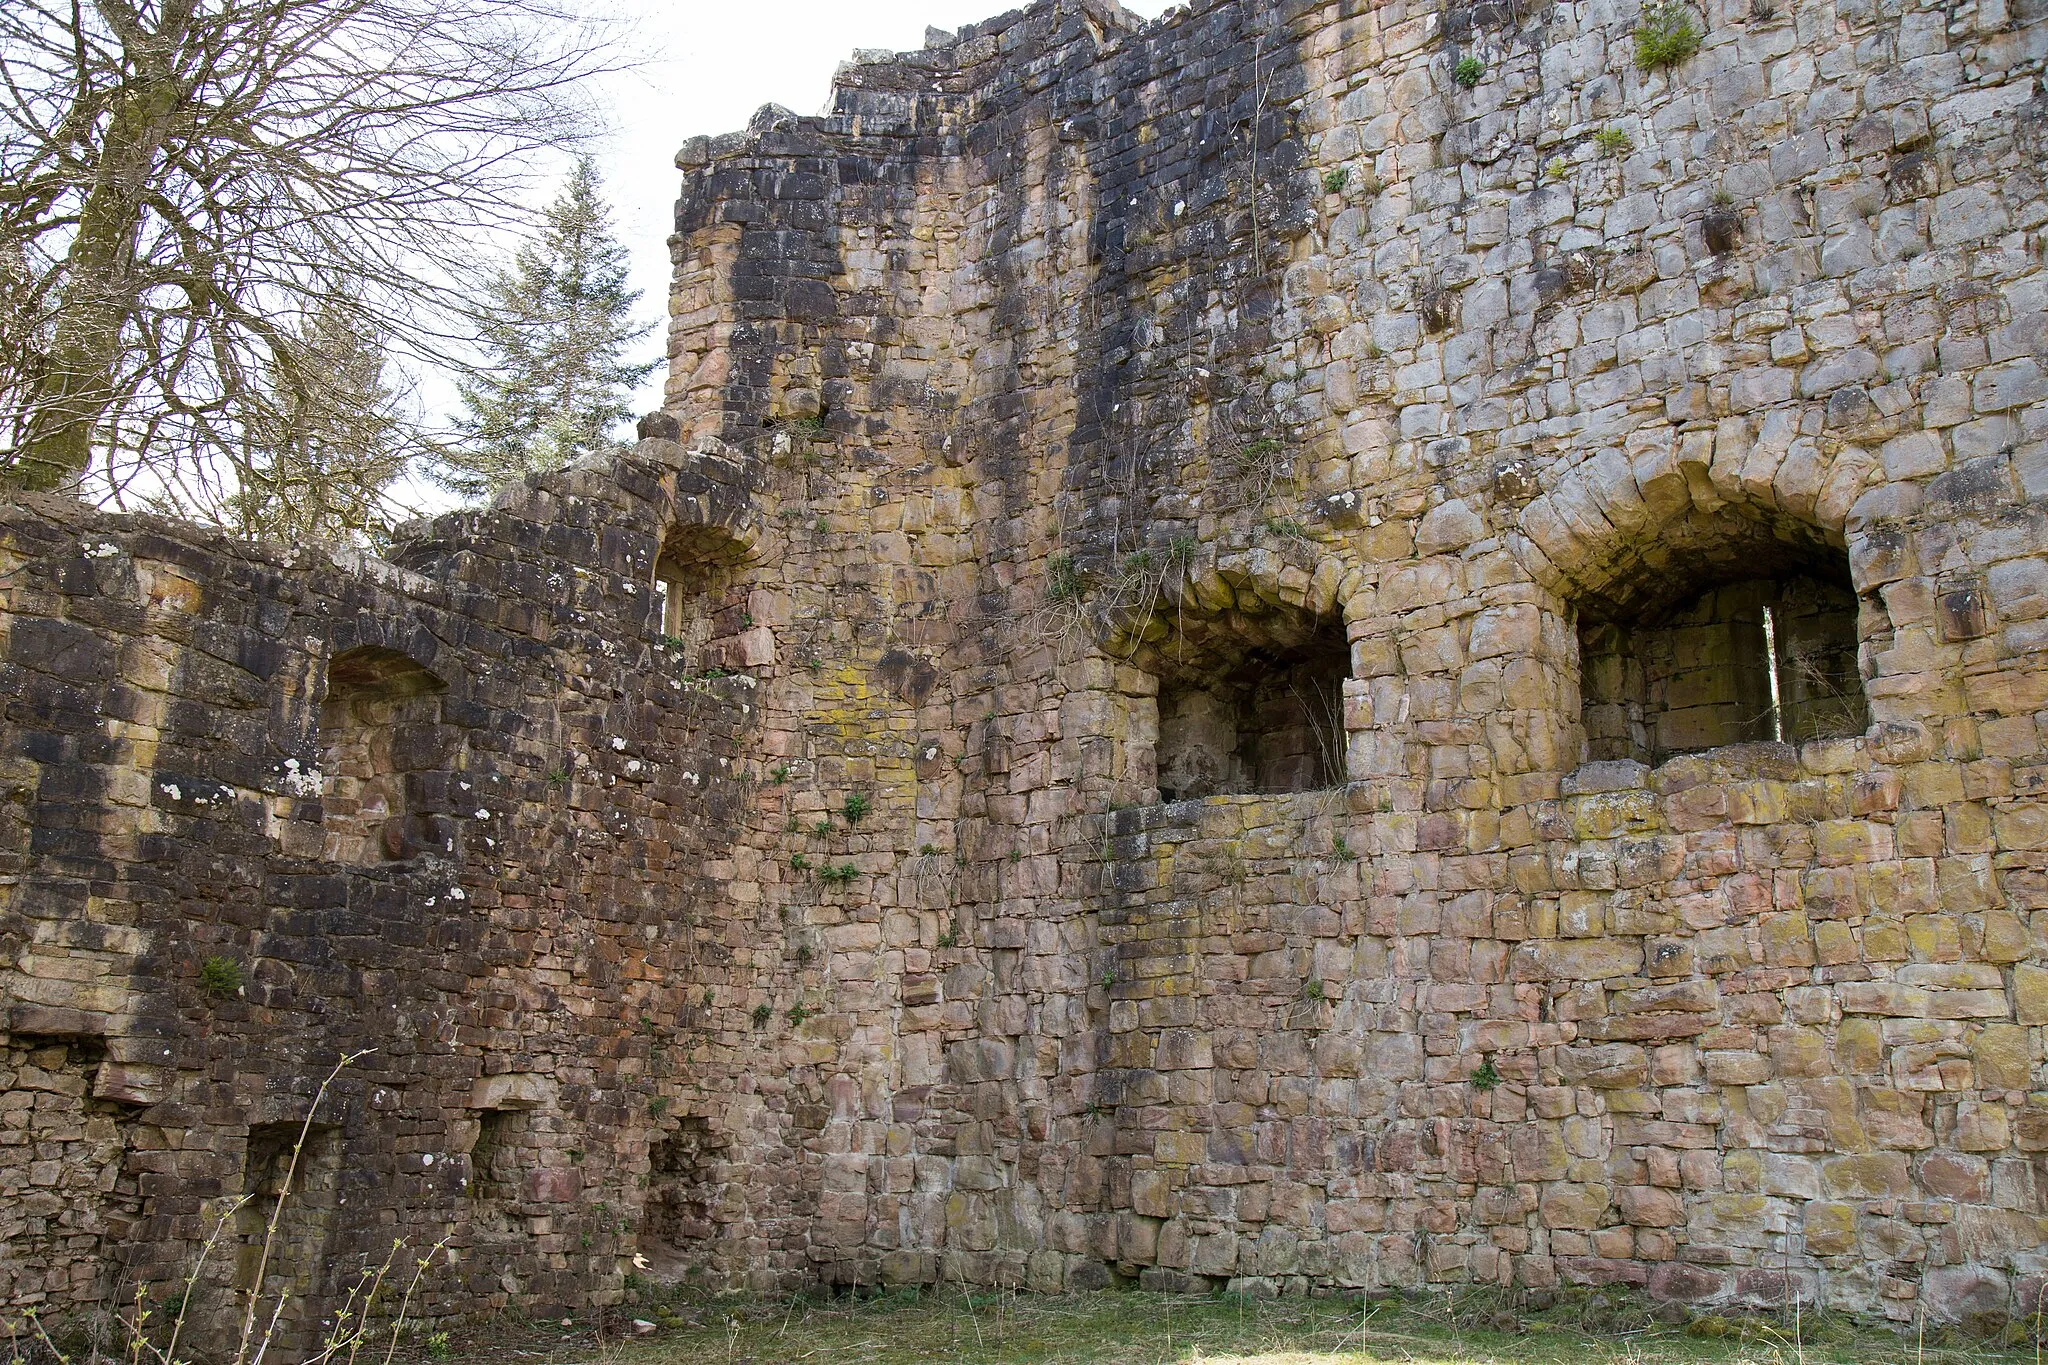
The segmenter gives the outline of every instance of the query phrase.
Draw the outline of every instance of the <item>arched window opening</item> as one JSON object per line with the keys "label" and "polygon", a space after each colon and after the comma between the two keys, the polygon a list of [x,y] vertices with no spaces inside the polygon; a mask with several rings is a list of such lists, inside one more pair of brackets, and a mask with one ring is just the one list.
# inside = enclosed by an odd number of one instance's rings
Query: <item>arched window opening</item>
{"label": "arched window opening", "polygon": [[418,774],[445,767],[441,721],[442,680],[406,654],[378,646],[362,646],[337,654],[329,665],[327,697],[321,712],[320,734],[325,856],[332,861],[361,865],[409,857],[422,850],[423,821],[418,816]]}
{"label": "arched window opening", "polygon": [[1661,534],[1658,549],[1622,575],[1609,595],[1579,604],[1582,712],[1589,760],[1632,759],[1653,765],[1679,755],[1743,742],[1795,742],[1861,734],[1869,719],[1858,665],[1858,609],[1845,554],[1803,525],[1695,512]]}
{"label": "arched window opening", "polygon": [[735,658],[734,642],[751,625],[736,570],[746,557],[743,545],[719,528],[701,526],[679,527],[669,535],[656,561],[653,589],[656,624],[667,645],[693,667],[732,666]]}
{"label": "arched window opening", "polygon": [[1198,621],[1184,620],[1176,636],[1156,651],[1159,676],[1157,778],[1163,800],[1183,800],[1223,794],[1303,792],[1338,786],[1347,781],[1343,683],[1349,675],[1350,653],[1341,620],[1280,605],[1259,612],[1231,611]]}

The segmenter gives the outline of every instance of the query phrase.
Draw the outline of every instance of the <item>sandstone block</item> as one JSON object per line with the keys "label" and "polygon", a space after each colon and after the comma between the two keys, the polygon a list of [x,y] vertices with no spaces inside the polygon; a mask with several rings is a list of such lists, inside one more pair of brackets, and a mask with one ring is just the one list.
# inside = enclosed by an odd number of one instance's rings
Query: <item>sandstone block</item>
{"label": "sandstone block", "polygon": [[1857,1206],[1847,1203],[1813,1200],[1803,1206],[1803,1222],[1805,1248],[1810,1254],[1818,1256],[1834,1256],[1850,1254],[1857,1249]]}
{"label": "sandstone block", "polygon": [[1674,1191],[1646,1186],[1625,1186],[1618,1191],[1618,1199],[1624,1220],[1632,1226],[1650,1228],[1678,1227],[1685,1223],[1685,1210],[1682,1198]]}
{"label": "sandstone block", "polygon": [[2002,1323],[2010,1310],[2010,1285],[2005,1275],[1993,1269],[1971,1265],[1941,1267],[1929,1271],[1923,1282],[1923,1302],[1930,1319],[1988,1328]]}
{"label": "sandstone block", "polygon": [[1645,965],[1640,941],[1599,938],[1578,940],[1539,940],[1524,942],[1517,947],[1510,961],[1510,972],[1513,979],[1527,981],[1574,981],[1597,980],[1641,974]]}
{"label": "sandstone block", "polygon": [[2013,992],[2016,1018],[2020,1024],[2048,1024],[2048,969],[2021,964],[2014,967]]}
{"label": "sandstone block", "polygon": [[1546,1186],[1539,1200],[1539,1216],[1545,1226],[1554,1229],[1594,1229],[1606,1225],[1611,1199],[1610,1187],[1600,1184],[1562,1182]]}
{"label": "sandstone block", "polygon": [[1821,1164],[1823,1192],[1838,1198],[1875,1198],[1904,1195],[1910,1192],[1911,1184],[1907,1161],[1902,1153],[1881,1152],[1831,1158]]}

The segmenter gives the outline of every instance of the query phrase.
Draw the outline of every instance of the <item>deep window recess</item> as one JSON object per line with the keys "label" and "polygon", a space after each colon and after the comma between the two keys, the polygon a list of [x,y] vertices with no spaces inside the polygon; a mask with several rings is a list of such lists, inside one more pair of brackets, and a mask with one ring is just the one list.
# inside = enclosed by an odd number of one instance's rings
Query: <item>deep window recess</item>
{"label": "deep window recess", "polygon": [[1228,613],[1189,630],[1161,650],[1157,760],[1159,790],[1164,800],[1179,800],[1234,793],[1277,793],[1321,790],[1346,781],[1343,683],[1349,672],[1349,649],[1341,623],[1288,608],[1253,617]]}
{"label": "deep window recess", "polygon": [[532,1156],[527,1110],[499,1109],[478,1112],[478,1135],[469,1153],[470,1171],[471,1223],[476,1232],[488,1234],[509,1234],[520,1228],[517,1218],[524,1167]]}
{"label": "deep window recess", "polygon": [[[335,1126],[282,1123],[251,1126],[247,1142],[243,1189],[248,1198],[236,1212],[237,1253],[235,1285],[240,1290],[259,1290],[266,1305],[284,1297],[280,1331],[286,1341],[303,1340],[314,1328],[323,1305],[328,1263],[327,1245],[337,1211],[342,1165],[341,1131]],[[278,1218],[274,1237],[269,1230],[273,1215]]]}
{"label": "deep window recess", "polygon": [[1583,713],[1589,760],[1635,759],[1649,764],[1729,744],[1765,741],[1797,742],[1859,734],[1869,719],[1858,667],[1858,612],[1844,557],[1830,546],[1774,540],[1751,545],[1747,554],[1709,558],[1669,576],[1661,586],[1615,601],[1581,606],[1579,632]]}
{"label": "deep window recess", "polygon": [[729,643],[748,626],[744,592],[738,587],[736,568],[744,559],[744,548],[726,532],[709,526],[679,527],[669,535],[656,562],[653,591],[656,625],[671,647],[680,651],[685,663],[693,667],[730,666]]}
{"label": "deep window recess", "polygon": [[692,1249],[709,1240],[714,1232],[711,1211],[714,1196],[712,1174],[722,1144],[713,1134],[705,1117],[684,1115],[676,1132],[652,1145],[649,1155],[650,1168],[639,1248],[657,1279],[678,1279],[689,1267]]}
{"label": "deep window recess", "polygon": [[442,680],[403,653],[375,646],[362,646],[336,655],[329,665],[327,698],[322,708],[320,730],[325,856],[332,861],[361,864],[408,857],[421,850],[425,824],[415,813],[417,774],[443,767],[441,709]]}

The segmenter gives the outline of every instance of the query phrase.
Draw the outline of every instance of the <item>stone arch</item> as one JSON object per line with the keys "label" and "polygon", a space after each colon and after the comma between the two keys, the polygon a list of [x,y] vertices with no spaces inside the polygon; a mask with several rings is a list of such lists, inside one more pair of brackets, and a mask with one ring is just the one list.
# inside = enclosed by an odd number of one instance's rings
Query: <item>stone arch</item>
{"label": "stone arch", "polygon": [[1852,507],[1870,472],[1870,457],[1859,451],[1824,460],[1815,447],[1804,446],[1795,452],[1756,451],[1748,461],[1697,458],[1663,448],[1631,458],[1618,450],[1603,451],[1565,473],[1552,489],[1523,506],[1507,539],[1532,579],[1568,602],[1611,596],[1614,584],[1642,575],[1647,560],[1669,544],[1672,531],[1707,530],[1716,518],[1747,520],[1777,539],[1847,548]]}
{"label": "stone arch", "polygon": [[332,682],[334,662],[350,655],[366,658],[399,655],[431,677],[433,690],[460,696],[468,695],[468,676],[454,652],[445,649],[439,637],[418,618],[382,616],[367,613],[336,623],[328,635],[328,678]]}
{"label": "stone arch", "polygon": [[1339,601],[1347,574],[1340,561],[1325,557],[1308,565],[1261,548],[1196,563],[1162,581],[1149,609],[1134,617],[1121,631],[1128,660],[1156,683],[1149,705],[1134,706],[1129,733],[1134,747],[1151,745],[1156,788],[1166,801],[1229,794],[1311,791],[1344,785],[1349,778],[1346,697],[1352,670],[1345,615]]}
{"label": "stone arch", "polygon": [[1758,473],[1662,453],[1632,461],[1608,451],[1571,471],[1556,487],[1523,509],[1515,546],[1536,580],[1555,594],[1575,627],[1577,716],[1584,758],[1647,762],[1733,743],[1802,740],[1860,734],[1870,718],[1858,658],[1862,621],[1844,530],[1865,470],[1852,461],[1831,472],[1815,458],[1796,482],[1785,475],[1785,459]]}
{"label": "stone arch", "polygon": [[663,484],[664,501],[658,512],[664,524],[671,526],[694,526],[720,529],[752,557],[760,541],[763,522],[744,460],[712,449],[688,451]]}

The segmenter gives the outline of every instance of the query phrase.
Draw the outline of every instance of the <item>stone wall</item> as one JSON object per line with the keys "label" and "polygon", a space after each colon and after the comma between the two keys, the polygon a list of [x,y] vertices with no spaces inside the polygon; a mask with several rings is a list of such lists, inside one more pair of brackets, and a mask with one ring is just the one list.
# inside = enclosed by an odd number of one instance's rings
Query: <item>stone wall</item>
{"label": "stone wall", "polygon": [[[244,1195],[194,1310],[228,1316],[230,1290],[253,1282],[264,1225],[321,1082],[344,1054],[358,1054],[322,1098],[265,1282],[323,1305],[400,1234],[423,1246],[449,1234],[453,1262],[429,1279],[429,1313],[616,1299],[653,1143],[682,1123],[681,1056],[747,1037],[744,995],[728,987],[735,926],[705,863],[753,799],[751,679],[677,656],[649,613],[655,549],[676,525],[751,545],[754,535],[740,472],[656,439],[613,467],[550,476],[416,534],[390,564],[325,551],[230,544],[168,521],[101,515],[46,497],[0,511],[0,1005],[0,1305],[59,1313],[128,1304],[138,1283],[171,1294],[229,1199]],[[427,680],[389,702],[335,700],[383,674]],[[471,1156],[485,1127],[503,1130],[496,1183],[477,1179]],[[361,786],[381,768],[383,817],[362,816]],[[735,1051],[700,1061],[699,1075],[746,1066]],[[313,1324],[298,1308],[284,1322],[302,1340]]]}
{"label": "stone wall", "polygon": [[[822,946],[846,1040],[808,1083],[845,1086],[835,1121],[807,1142],[824,1167],[806,1255],[826,1278],[1291,1286],[1623,1280],[1691,1301],[1817,1300],[1905,1319],[2031,1304],[2044,1270],[2043,863],[2044,426],[2040,15],[1879,5],[1708,6],[1699,50],[1666,70],[1637,67],[1635,6],[1198,5],[1143,26],[1107,6],[1047,4],[846,68],[824,119],[765,109],[746,133],[684,147],[669,405],[694,435],[751,451],[792,564],[835,565],[858,591],[795,592],[789,634],[831,672],[765,699],[817,809],[869,789],[894,839]],[[1189,679],[1212,683],[1253,658],[1278,677],[1331,625],[1349,635],[1346,786],[1160,804],[1159,752],[1183,746]],[[1633,631],[1667,723],[1634,749],[1590,752],[1579,644],[1589,622]],[[763,887],[801,925],[829,895],[798,875]]]}
{"label": "stone wall", "polygon": [[[2048,555],[2040,14],[1809,0],[1693,10],[1701,46],[1670,68],[1638,68],[1634,7],[1208,2],[1145,25],[1097,0],[1052,0],[900,54],[862,54],[817,119],[765,108],[746,132],[683,148],[667,409],[632,456],[540,481],[407,539],[390,566],[212,542],[196,531],[31,502],[1,522],[0,930],[10,1011],[0,1193],[38,1192],[0,1236],[6,1302],[94,1303],[190,1252],[206,1197],[243,1188],[252,1129],[300,1118],[337,1053],[375,1045],[336,1090],[344,1217],[323,1225],[336,1255],[451,1227],[460,1259],[434,1310],[612,1299],[631,1263],[723,1284],[927,1282],[1307,1288],[1621,1281],[1693,1303],[1822,1302],[1908,1321],[2030,1312],[2048,1274],[2048,739]],[[321,703],[341,679],[432,677],[328,712],[387,727],[321,770]],[[201,988],[209,957],[241,965],[239,996]]]}

